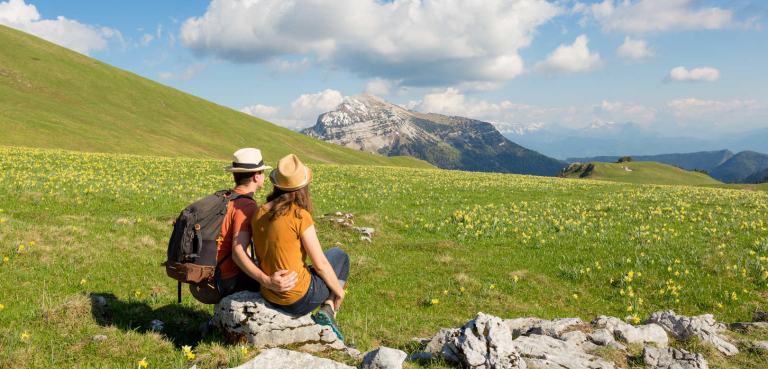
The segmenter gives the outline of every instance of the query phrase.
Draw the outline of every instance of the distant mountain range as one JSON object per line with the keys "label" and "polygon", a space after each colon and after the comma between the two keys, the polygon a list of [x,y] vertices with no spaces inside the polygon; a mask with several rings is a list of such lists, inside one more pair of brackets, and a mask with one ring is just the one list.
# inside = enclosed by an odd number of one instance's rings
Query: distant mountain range
{"label": "distant mountain range", "polygon": [[552,124],[519,125],[499,123],[494,124],[505,137],[518,144],[546,155],[560,159],[602,156],[651,155],[667,154],[671,152],[685,153],[690,152],[715,151],[727,149],[733,152],[749,151],[766,152],[768,145],[768,128],[739,133],[724,135],[715,140],[706,140],[690,137],[666,137],[657,132],[651,131],[636,123],[617,123],[598,121],[587,127],[580,129],[572,129]]}
{"label": "distant mountain range", "polygon": [[735,155],[708,173],[710,176],[725,183],[736,182],[754,183],[759,181],[747,181],[751,176],[768,169],[768,155],[752,151],[744,151]]}
{"label": "distant mountain range", "polygon": [[[646,155],[622,155],[631,157],[635,161],[651,161],[681,167],[686,170],[690,170],[697,169],[711,171],[735,155],[729,150],[721,150],[719,151],[708,151],[692,153],[678,154]],[[568,163],[585,163],[594,162],[615,163],[621,156],[597,156],[599,157],[575,158],[567,158]]]}
{"label": "distant mountain range", "polygon": [[306,135],[339,145],[385,156],[405,155],[424,160],[440,168],[461,170],[554,176],[568,163],[554,159],[525,148],[508,140],[491,123],[460,117],[421,113],[404,109],[373,95],[362,94],[346,98],[335,110],[320,115],[315,126],[301,131]]}

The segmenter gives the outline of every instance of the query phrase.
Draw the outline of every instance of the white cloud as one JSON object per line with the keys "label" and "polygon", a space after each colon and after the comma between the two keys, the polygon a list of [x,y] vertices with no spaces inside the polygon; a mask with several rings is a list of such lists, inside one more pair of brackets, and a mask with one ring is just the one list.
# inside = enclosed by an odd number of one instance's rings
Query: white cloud
{"label": "white cloud", "polygon": [[140,44],[143,46],[148,46],[150,42],[154,39],[154,36],[150,34],[144,34],[141,39]]}
{"label": "white cloud", "polygon": [[631,60],[635,62],[641,62],[646,60],[649,58],[656,56],[655,50],[648,47],[648,41],[640,39],[634,40],[627,35],[623,44],[617,49],[616,54],[619,57]]}
{"label": "white cloud", "polygon": [[213,0],[203,16],[186,19],[181,26],[180,41],[198,56],[211,55],[237,62],[263,62],[284,56],[313,54],[319,63],[344,70],[365,78],[378,78],[395,81],[402,80],[401,85],[415,87],[456,85],[466,82],[492,82],[507,81],[524,72],[524,64],[517,51],[529,46],[538,27],[564,11],[559,4],[541,0],[425,0],[421,1],[331,0],[300,1],[296,0]]}
{"label": "white cloud", "polygon": [[27,4],[22,0],[0,1],[0,24],[26,32],[72,50],[88,55],[93,51],[105,50],[110,40],[117,40],[125,47],[122,36],[118,30],[106,27],[99,27],[83,24],[59,15],[56,20],[48,19],[42,19],[35,6],[31,4]]}
{"label": "white cloud", "polygon": [[570,74],[574,72],[585,72],[592,71],[600,67],[602,63],[598,52],[590,53],[587,45],[589,41],[586,35],[579,35],[572,45],[561,44],[557,49],[550,53],[544,61],[540,61],[536,63],[535,68],[538,72],[549,74]]}
{"label": "white cloud", "polygon": [[768,113],[768,102],[761,102],[754,100],[739,100],[727,101],[701,100],[694,98],[687,98],[670,101],[666,104],[672,114],[677,117],[694,118],[710,117],[726,113],[732,113],[737,112],[746,113],[753,116],[761,116],[764,118]]}
{"label": "white cloud", "polygon": [[169,38],[169,42],[172,47],[175,43],[176,39],[176,37],[172,32],[168,31],[167,30],[167,34]]}
{"label": "white cloud", "polygon": [[305,57],[299,61],[292,62],[282,59],[275,59],[266,64],[266,68],[272,76],[281,75],[299,75],[303,73],[310,67],[311,63],[307,57]]}
{"label": "white cloud", "polygon": [[708,67],[696,68],[689,71],[683,66],[679,66],[672,69],[668,75],[664,78],[664,82],[712,82],[718,80],[721,76],[720,72],[717,69]]}
{"label": "white cloud", "polygon": [[161,72],[159,74],[159,80],[174,80],[184,82],[190,79],[203,72],[207,66],[205,63],[197,63],[187,68],[183,73]]}
{"label": "white cloud", "polygon": [[425,95],[421,104],[413,104],[419,106],[418,111],[467,117],[493,123],[499,130],[515,130],[520,126],[538,125],[553,123],[574,128],[583,127],[597,121],[627,122],[631,121],[642,124],[649,124],[658,120],[658,109],[630,102],[615,102],[603,101],[602,103],[578,107],[574,106],[556,107],[549,107],[517,103],[506,101],[496,103],[468,98],[457,90],[449,87],[445,92],[433,93]]}
{"label": "white cloud", "polygon": [[303,94],[297,99],[291,103],[290,117],[298,119],[309,117],[315,119],[321,114],[335,109],[344,99],[342,95],[339,91],[328,89],[314,94]]}
{"label": "white cloud", "polygon": [[579,8],[590,19],[594,19],[601,23],[604,31],[619,31],[638,34],[649,32],[654,32],[678,30],[715,29],[747,27],[754,27],[754,19],[743,22],[736,21],[732,10],[707,5],[699,6],[702,2],[694,0],[641,0],[637,1],[625,0],[614,4],[614,0],[604,0],[606,1]]}
{"label": "white cloud", "polygon": [[157,27],[157,37],[159,40],[162,36],[162,31],[163,27],[162,24],[158,24]]}
{"label": "white cloud", "polygon": [[375,79],[366,83],[364,89],[365,93],[381,96],[395,95],[398,96],[406,95],[413,90],[409,86],[401,86],[402,80],[390,80],[379,78],[375,78]]}
{"label": "white cloud", "polygon": [[276,117],[280,111],[280,106],[268,106],[257,104],[258,105],[248,106],[240,109],[240,111],[250,115],[264,119],[272,117]]}

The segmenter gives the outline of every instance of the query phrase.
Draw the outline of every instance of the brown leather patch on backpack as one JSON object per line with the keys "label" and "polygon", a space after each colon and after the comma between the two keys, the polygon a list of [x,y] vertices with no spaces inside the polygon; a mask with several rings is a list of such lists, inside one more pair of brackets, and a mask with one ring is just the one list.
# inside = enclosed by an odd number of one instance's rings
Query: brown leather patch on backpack
{"label": "brown leather patch on backpack", "polygon": [[208,281],[208,280],[213,278],[215,270],[215,266],[206,266],[196,265],[192,263],[183,263],[168,261],[162,264],[166,267],[166,272],[168,276],[178,281],[185,283],[197,284]]}

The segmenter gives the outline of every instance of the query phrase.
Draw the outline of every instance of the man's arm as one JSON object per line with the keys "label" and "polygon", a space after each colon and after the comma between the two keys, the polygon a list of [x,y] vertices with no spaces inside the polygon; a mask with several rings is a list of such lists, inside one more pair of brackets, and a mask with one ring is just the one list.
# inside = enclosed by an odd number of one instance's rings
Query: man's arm
{"label": "man's arm", "polygon": [[247,247],[250,243],[251,239],[251,232],[246,231],[244,232],[236,232],[233,236],[232,257],[235,262],[240,268],[244,272],[262,285],[271,290],[282,292],[289,291],[294,287],[298,280],[297,272],[284,270],[276,272],[270,276],[266,275],[259,267],[254,264],[247,253]]}

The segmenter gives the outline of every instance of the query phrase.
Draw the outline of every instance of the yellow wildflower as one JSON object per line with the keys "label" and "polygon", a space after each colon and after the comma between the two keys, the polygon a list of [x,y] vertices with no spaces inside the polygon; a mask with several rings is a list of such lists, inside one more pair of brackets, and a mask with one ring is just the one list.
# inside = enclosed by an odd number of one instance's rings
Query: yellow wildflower
{"label": "yellow wildflower", "polygon": [[147,363],[146,358],[142,358],[138,363],[142,368],[146,368],[148,365],[148,361]]}

